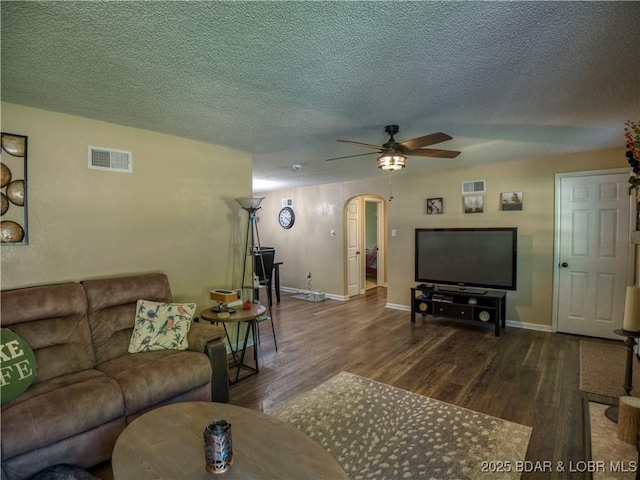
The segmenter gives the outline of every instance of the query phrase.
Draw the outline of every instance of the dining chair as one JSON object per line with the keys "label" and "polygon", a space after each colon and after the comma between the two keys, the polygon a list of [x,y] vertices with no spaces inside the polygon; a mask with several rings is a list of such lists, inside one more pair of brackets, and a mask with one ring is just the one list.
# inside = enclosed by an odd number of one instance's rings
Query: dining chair
{"label": "dining chair", "polygon": [[272,312],[272,283],[273,267],[275,259],[275,248],[269,247],[261,247],[258,252],[254,252],[254,271],[259,283],[259,287],[256,291],[256,298],[259,299],[259,293],[262,286],[267,290],[267,298],[269,315],[265,315],[257,319],[258,324],[267,320],[271,320],[271,326],[274,340],[275,350],[278,350],[275,330]]}

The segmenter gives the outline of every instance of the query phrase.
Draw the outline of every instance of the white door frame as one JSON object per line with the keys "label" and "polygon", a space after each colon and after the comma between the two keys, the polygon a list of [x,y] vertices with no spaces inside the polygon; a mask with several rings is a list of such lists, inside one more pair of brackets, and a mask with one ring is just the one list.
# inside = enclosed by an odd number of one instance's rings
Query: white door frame
{"label": "white door frame", "polygon": [[366,291],[365,287],[366,271],[366,257],[364,254],[364,227],[365,221],[364,208],[366,202],[375,202],[377,205],[377,211],[378,215],[377,222],[378,255],[378,286],[386,286],[386,274],[385,270],[386,266],[386,206],[384,198],[378,195],[362,194],[348,198],[345,204],[343,210],[345,230],[344,241],[344,261],[345,291],[347,298],[355,295],[349,293],[349,252],[348,212],[349,204],[354,200],[358,201],[358,244],[359,255],[357,268],[358,274],[358,294],[364,294]]}
{"label": "white door frame", "polygon": [[[386,240],[385,235],[386,229],[385,225],[386,221],[385,210],[385,201],[381,196],[375,195],[364,195],[364,203],[376,203],[377,221],[376,243],[378,250],[377,273],[377,286],[386,286],[386,276],[385,272],[386,264]],[[362,257],[363,267],[366,270],[365,256]]]}
{"label": "white door frame", "polygon": [[378,196],[377,201],[377,231],[378,249],[377,272],[377,282],[378,286],[387,286],[386,281],[386,239],[385,235],[386,231],[386,205],[384,199]]}
{"label": "white door frame", "polygon": [[[560,270],[560,226],[561,220],[560,209],[561,199],[559,194],[561,185],[561,180],[565,178],[576,177],[604,175],[609,174],[629,174],[629,169],[624,168],[609,169],[573,172],[559,173],[555,173],[555,217],[554,240],[553,300],[552,307],[552,331],[557,333],[558,329],[559,278]],[[634,262],[633,250],[630,248],[629,253],[628,283],[633,282]],[[630,230],[632,229],[636,208],[630,208],[630,216],[629,220]],[[630,195],[630,203],[634,199],[634,195]]]}
{"label": "white door frame", "polygon": [[[364,200],[362,196],[355,196],[347,200],[344,209],[344,223],[345,227],[344,244],[344,262],[345,284],[345,291],[347,298],[363,293],[364,264],[362,252],[363,236],[363,214]],[[352,212],[351,205],[355,205],[355,213]]]}

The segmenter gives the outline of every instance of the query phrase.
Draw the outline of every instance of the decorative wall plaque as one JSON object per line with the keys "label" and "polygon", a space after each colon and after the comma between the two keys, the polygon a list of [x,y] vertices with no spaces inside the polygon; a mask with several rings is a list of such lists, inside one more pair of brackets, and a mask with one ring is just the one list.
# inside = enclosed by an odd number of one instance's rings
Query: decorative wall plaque
{"label": "decorative wall plaque", "polygon": [[27,137],[19,135],[1,132],[0,183],[0,210],[1,214],[0,227],[0,244],[5,245],[28,245],[27,202]]}

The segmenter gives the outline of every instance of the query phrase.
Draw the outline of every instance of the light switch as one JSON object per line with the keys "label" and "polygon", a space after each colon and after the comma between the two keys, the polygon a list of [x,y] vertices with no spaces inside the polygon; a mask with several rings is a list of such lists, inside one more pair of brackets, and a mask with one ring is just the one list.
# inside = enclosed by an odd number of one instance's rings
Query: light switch
{"label": "light switch", "polygon": [[392,229],[391,231],[391,235],[392,237],[396,237],[396,229]]}

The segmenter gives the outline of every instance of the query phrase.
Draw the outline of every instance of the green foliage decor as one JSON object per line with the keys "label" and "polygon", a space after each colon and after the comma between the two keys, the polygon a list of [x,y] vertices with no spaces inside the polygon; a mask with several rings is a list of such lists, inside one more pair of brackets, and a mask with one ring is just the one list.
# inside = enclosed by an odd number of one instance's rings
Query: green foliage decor
{"label": "green foliage decor", "polygon": [[636,191],[636,195],[640,197],[640,122],[627,121],[624,128],[626,143],[626,155],[628,162],[632,169],[634,174],[629,179],[629,195],[635,190]]}

